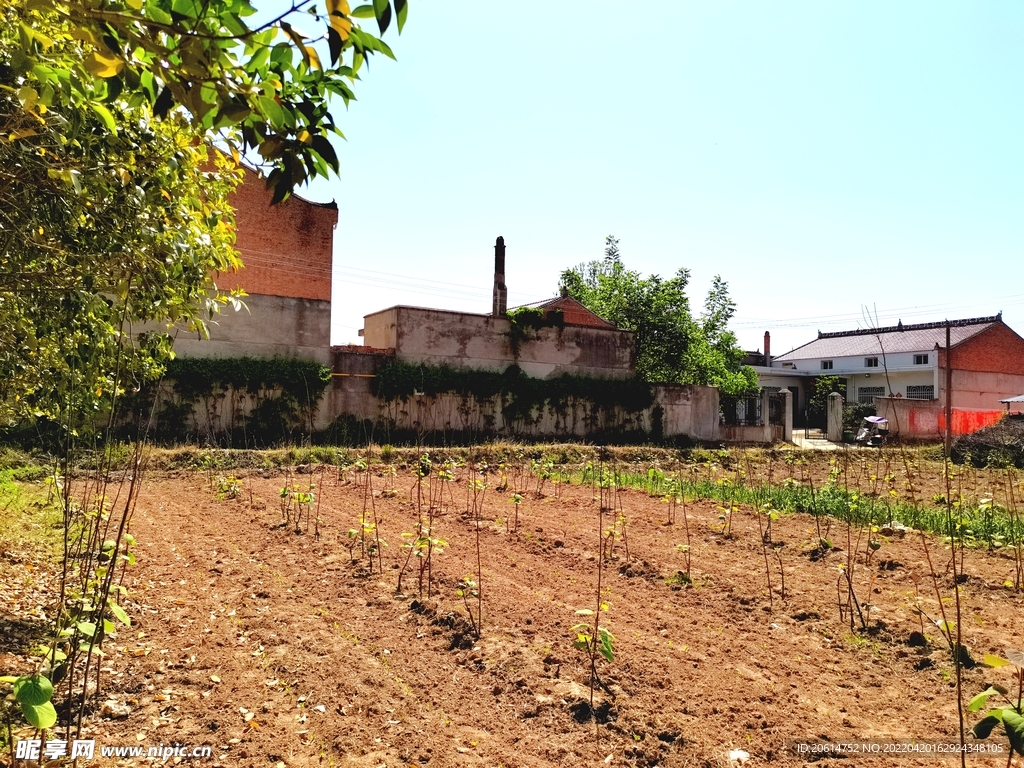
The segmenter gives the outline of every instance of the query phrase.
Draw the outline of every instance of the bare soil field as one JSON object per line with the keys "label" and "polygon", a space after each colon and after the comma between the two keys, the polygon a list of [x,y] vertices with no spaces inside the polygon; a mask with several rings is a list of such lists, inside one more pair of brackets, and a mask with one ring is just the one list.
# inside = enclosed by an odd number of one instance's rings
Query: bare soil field
{"label": "bare soil field", "polygon": [[[132,522],[139,560],[125,579],[133,625],[107,640],[102,682],[108,715],[95,710],[86,730],[101,745],[211,745],[210,766],[387,766],[651,766],[806,765],[818,759],[795,753],[790,741],[919,740],[956,743],[958,730],[954,664],[936,621],[953,615],[950,549],[938,538],[894,530],[874,552],[862,530],[831,522],[832,550],[821,551],[813,517],[790,513],[771,522],[770,549],[763,545],[767,516],[701,501],[686,504],[668,525],[669,505],[638,490],[619,491],[622,518],[612,552],[602,565],[601,624],[614,635],[614,661],[598,658],[593,710],[589,655],[573,646],[582,609],[596,609],[599,554],[619,513],[601,517],[594,488],[565,485],[522,493],[519,506],[489,476],[480,527],[466,511],[466,483],[450,483],[433,520],[432,578],[420,584],[416,557],[402,572],[417,519],[416,479],[410,470],[398,472],[393,493],[381,493],[388,478],[373,477],[377,532],[385,542],[381,570],[360,552],[357,532],[365,500],[364,473],[327,467],[292,476],[271,469],[242,476],[230,494],[209,474],[186,472],[149,475]],[[1024,596],[1005,587],[1015,563],[1001,553],[968,548],[964,562],[962,632],[972,660],[1024,647]],[[282,521],[280,489],[315,483],[319,532]],[[482,564],[483,632],[476,638],[458,583],[477,572],[477,530]],[[992,683],[1009,684],[1011,672],[978,664],[962,671],[965,701]],[[934,758],[852,755],[843,765],[934,765]],[[850,612],[844,569],[850,572],[861,612]],[[148,758],[96,759],[96,764],[161,764]],[[967,758],[972,765],[1008,765],[1003,755]],[[967,728],[981,716],[965,712]]]}

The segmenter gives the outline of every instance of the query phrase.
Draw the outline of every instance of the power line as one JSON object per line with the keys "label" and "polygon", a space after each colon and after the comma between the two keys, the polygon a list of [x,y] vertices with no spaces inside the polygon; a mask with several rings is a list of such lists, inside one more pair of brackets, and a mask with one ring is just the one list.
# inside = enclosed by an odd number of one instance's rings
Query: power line
{"label": "power line", "polygon": [[[848,313],[805,317],[769,318],[755,318],[741,320],[730,324],[735,327],[747,327],[764,326],[780,328],[787,327],[804,327],[817,324],[830,325],[872,320],[873,312],[862,311],[858,313]],[[876,319],[933,316],[948,310],[969,314],[969,308],[978,306],[979,301],[971,304],[957,303],[945,303],[888,309],[878,311]],[[1000,309],[1008,306],[1016,306],[1024,304],[1024,295],[1018,294],[987,299],[983,302],[989,307],[996,303]]]}

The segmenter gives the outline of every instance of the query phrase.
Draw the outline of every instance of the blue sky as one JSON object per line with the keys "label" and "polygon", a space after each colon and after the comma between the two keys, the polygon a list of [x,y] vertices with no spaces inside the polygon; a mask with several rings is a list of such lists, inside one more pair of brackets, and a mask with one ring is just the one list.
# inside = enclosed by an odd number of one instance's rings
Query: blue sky
{"label": "blue sky", "polygon": [[386,35],[399,60],[374,59],[356,87],[358,102],[335,110],[348,141],[339,143],[342,176],[300,192],[313,200],[337,199],[341,214],[335,238],[334,343],[356,342],[363,315],[398,303],[489,312],[495,236],[506,237],[510,304],[554,296],[561,270],[602,255],[605,235],[615,234],[627,267],[668,276],[682,266],[692,270],[691,301],[697,311],[714,274],[723,275],[739,308],[732,326],[747,349],[761,348],[763,332],[770,329],[776,354],[812,339],[817,331],[864,326],[864,306],[876,311],[881,322],[920,322],[1003,312],[1004,319],[1024,335],[1024,4],[1018,2],[926,3],[576,2],[540,4],[412,0],[406,31]]}

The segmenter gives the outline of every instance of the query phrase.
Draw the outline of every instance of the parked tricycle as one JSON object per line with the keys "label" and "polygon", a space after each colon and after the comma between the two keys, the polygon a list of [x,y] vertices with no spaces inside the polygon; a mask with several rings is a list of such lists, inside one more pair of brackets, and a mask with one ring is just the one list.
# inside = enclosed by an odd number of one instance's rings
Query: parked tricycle
{"label": "parked tricycle", "polygon": [[883,445],[889,434],[889,427],[887,418],[877,416],[869,416],[864,418],[864,422],[857,434],[854,440],[858,443],[870,447],[879,447]]}

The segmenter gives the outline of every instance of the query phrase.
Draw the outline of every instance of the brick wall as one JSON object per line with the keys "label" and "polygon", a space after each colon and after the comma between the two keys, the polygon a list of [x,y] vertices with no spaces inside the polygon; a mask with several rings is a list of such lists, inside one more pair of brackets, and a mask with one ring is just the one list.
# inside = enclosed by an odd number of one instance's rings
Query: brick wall
{"label": "brick wall", "polygon": [[337,205],[311,203],[294,195],[276,206],[270,206],[271,194],[266,190],[264,181],[253,171],[246,169],[244,179],[231,200],[236,212],[237,248],[246,267],[235,273],[217,275],[217,286],[225,290],[241,286],[247,293],[330,301],[331,296],[331,276],[334,227],[338,219]]}
{"label": "brick wall", "polygon": [[[959,345],[954,347],[952,353],[954,370],[975,371],[1024,375],[1024,340],[1005,324],[999,322]],[[945,350],[939,349],[939,369],[945,369]]]}

